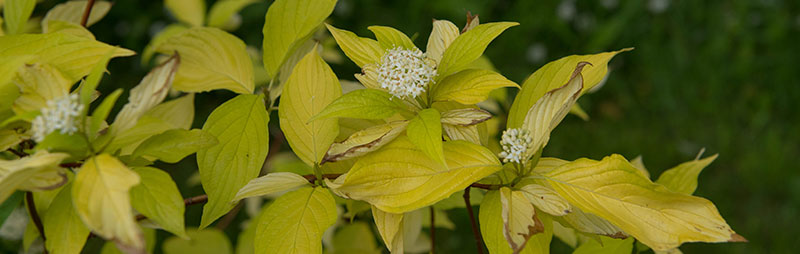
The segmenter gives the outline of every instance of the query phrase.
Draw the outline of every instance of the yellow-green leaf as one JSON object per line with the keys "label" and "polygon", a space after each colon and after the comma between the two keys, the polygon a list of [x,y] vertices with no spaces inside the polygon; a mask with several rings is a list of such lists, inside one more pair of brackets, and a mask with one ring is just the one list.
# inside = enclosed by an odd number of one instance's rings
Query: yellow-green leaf
{"label": "yellow-green leaf", "polygon": [[189,238],[190,239],[183,239],[176,237],[172,237],[165,240],[162,249],[163,253],[168,254],[185,254],[189,253],[194,254],[228,254],[232,253],[232,246],[228,238],[223,231],[215,228],[210,228],[203,230],[191,229],[186,232]]}
{"label": "yellow-green leaf", "polygon": [[744,239],[730,228],[712,203],[706,199],[670,191],[661,185],[652,182],[639,173],[637,169],[620,155],[612,155],[600,161],[581,159],[563,165],[547,174],[548,181],[558,193],[573,205],[588,213],[592,213],[609,221],[637,239],[655,250],[665,250],[677,247],[684,242],[710,242],[743,241]]}
{"label": "yellow-green leaf", "polygon": [[527,242],[533,235],[544,232],[544,225],[539,219],[536,214],[536,210],[533,205],[525,196],[522,191],[513,191],[507,187],[502,187],[499,191],[500,195],[501,209],[501,217],[503,221],[503,233],[504,237],[514,253],[520,253],[526,246]]}
{"label": "yellow-green leaf", "polygon": [[194,26],[203,26],[206,12],[206,5],[204,0],[165,0],[164,3],[166,8],[180,21],[188,24]]}
{"label": "yellow-green leaf", "polygon": [[366,155],[357,161],[348,174],[337,178],[335,182],[329,182],[328,186],[339,195],[353,199],[366,201],[387,212],[394,213],[402,213],[433,204],[443,199],[473,183],[499,170],[502,166],[494,154],[486,148],[464,141],[453,141],[443,142],[444,157],[449,168],[431,159],[404,136],[400,136],[379,150]]}
{"label": "yellow-green leaf", "polygon": [[420,150],[430,158],[446,167],[447,165],[444,156],[442,145],[442,127],[440,113],[435,109],[431,108],[420,111],[417,116],[410,120],[406,131],[409,140]]}
{"label": "yellow-green leaf", "polygon": [[375,241],[370,226],[364,222],[358,221],[348,224],[339,229],[333,237],[333,250],[332,254],[352,254],[356,253],[361,254],[378,254],[382,253],[380,248]]}
{"label": "yellow-green leaf", "polygon": [[379,44],[383,49],[390,49],[394,48],[399,47],[406,49],[412,49],[416,47],[413,43],[410,38],[400,31],[394,28],[386,26],[369,26],[368,29],[374,33]]}
{"label": "yellow-green leaf", "polygon": [[330,25],[326,24],[326,26],[336,41],[339,46],[348,58],[352,60],[355,64],[362,68],[366,65],[380,62],[382,55],[383,57],[384,50],[377,41],[369,38],[360,37],[349,31],[336,28]]}
{"label": "yellow-green leaf", "polygon": [[145,243],[140,230],[136,224],[130,203],[129,190],[140,182],[140,177],[117,159],[107,154],[102,154],[86,160],[78,173],[72,188],[72,201],[79,216],[86,226],[98,236],[108,240],[113,240],[120,249],[127,250],[131,252],[145,252]]}
{"label": "yellow-green leaf", "polygon": [[[80,0],[78,1],[68,1],[57,5],[50,9],[41,21],[43,32],[48,32],[47,28],[50,21],[62,21],[74,24],[80,24],[84,12],[88,1],[84,0]],[[95,1],[87,21],[86,26],[90,26],[96,23],[106,15],[113,5],[109,2],[105,1]]]}
{"label": "yellow-green leaf", "polygon": [[438,66],[438,77],[445,77],[453,73],[460,71],[481,56],[488,45],[493,40],[505,30],[511,27],[519,24],[515,22],[497,22],[482,24],[462,34],[456,38],[444,52],[441,61]]}
{"label": "yellow-green leaf", "polygon": [[522,88],[516,97],[509,112],[508,123],[509,128],[515,128],[521,126],[529,109],[546,93],[561,86],[571,79],[575,66],[581,62],[586,62],[590,63],[592,67],[586,69],[582,74],[584,81],[584,91],[589,90],[602,81],[608,72],[607,64],[616,54],[627,51],[632,50],[631,48],[591,55],[571,55],[549,63],[537,70],[523,82]]}
{"label": "yellow-green leaf", "polygon": [[603,236],[599,236],[600,242],[592,240],[587,241],[574,250],[573,254],[630,254],[633,249],[634,238],[616,239],[608,237]]}
{"label": "yellow-green leaf", "polygon": [[571,212],[571,206],[568,201],[561,197],[549,186],[535,180],[533,183],[527,184],[520,187],[520,191],[537,209],[556,216],[562,216]]}
{"label": "yellow-green leaf", "polygon": [[656,183],[663,185],[669,189],[676,192],[683,193],[691,195],[696,190],[697,186],[698,177],[701,171],[715,160],[718,155],[714,155],[703,159],[686,162],[663,172],[656,181]]}
{"label": "yellow-green leaf", "polygon": [[141,180],[140,184],[133,187],[130,191],[131,203],[134,209],[144,215],[149,219],[154,221],[165,230],[182,237],[186,237],[184,225],[184,216],[185,206],[181,195],[176,184],[172,179],[169,174],[159,169],[150,167],[140,167],[132,169],[139,175]]}
{"label": "yellow-green leaf", "polygon": [[218,89],[225,89],[242,94],[248,94],[253,92],[255,86],[254,82],[253,67],[249,56],[246,51],[246,46],[242,40],[228,33],[216,28],[194,27],[173,35],[157,46],[155,51],[165,54],[172,54],[177,51],[180,56],[181,63],[175,78],[173,86],[176,90],[188,92],[200,92]]}
{"label": "yellow-green leaf", "polygon": [[176,163],[185,157],[191,154],[218,144],[218,140],[212,135],[202,130],[195,129],[191,130],[176,129],[166,131],[160,134],[152,136],[140,144],[132,154],[134,157],[145,156],[153,157],[167,163]]}
{"label": "yellow-green leaf", "polygon": [[51,20],[44,24],[43,29],[47,31],[47,33],[65,33],[80,37],[95,40],[95,36],[87,29],[81,25],[64,21],[56,20]]}
{"label": "yellow-green leaf", "polygon": [[237,202],[240,200],[245,198],[259,196],[283,192],[290,191],[303,186],[310,186],[309,181],[304,177],[294,173],[288,172],[275,172],[253,179],[238,191],[232,202]]}
{"label": "yellow-green leaf", "polygon": [[179,34],[189,28],[181,24],[170,24],[157,33],[149,42],[142,52],[142,58],[141,56],[142,65],[146,65],[150,60],[155,53],[157,48],[163,43],[173,36]]}
{"label": "yellow-green leaf", "polygon": [[[502,206],[502,199],[500,191],[488,191],[484,197],[480,205],[480,210],[478,214],[481,234],[490,253],[495,254],[502,254],[513,253],[504,233],[504,224],[503,217],[504,210]],[[519,253],[534,254],[545,254],[549,253],[549,248],[552,237],[552,221],[547,216],[541,216],[540,220],[544,228],[544,232],[538,233],[530,237],[524,247]]]}
{"label": "yellow-green leaf", "polygon": [[279,107],[280,127],[293,151],[308,165],[313,165],[319,163],[334,140],[338,133],[338,119],[326,119],[311,121],[312,117],[322,112],[325,107],[341,95],[341,87],[337,78],[331,69],[322,59],[316,50],[312,50],[296,65],[292,75],[287,80]]}
{"label": "yellow-green leaf", "polygon": [[263,29],[263,60],[266,71],[270,77],[275,77],[282,64],[295,48],[302,44],[302,39],[311,35],[322,22],[326,18],[330,15],[334,8],[337,0],[276,0],[269,8],[265,17],[265,23]]}
{"label": "yellow-green leaf", "polygon": [[460,34],[460,32],[457,26],[451,22],[446,20],[433,20],[433,28],[428,40],[426,50],[426,56],[436,61],[437,63],[441,61],[442,56],[448,47]]}
{"label": "yellow-green leaf", "polygon": [[515,83],[507,79],[503,76],[495,72],[489,70],[475,69],[467,69],[448,76],[433,87],[432,96],[433,101],[453,101],[469,105],[478,103],[488,99],[489,94],[492,90],[503,87],[520,87]]}
{"label": "yellow-green leaf", "polygon": [[391,253],[404,253],[403,249],[404,245],[403,231],[403,222],[404,214],[402,213],[394,214],[396,213],[388,213],[381,210],[374,206],[371,209],[374,222],[383,241]]}
{"label": "yellow-green leaf", "polygon": [[333,143],[323,158],[322,163],[344,160],[360,156],[376,150],[393,140],[405,131],[409,121],[394,121],[388,123],[372,126],[356,132],[341,142]]}
{"label": "yellow-green leaf", "polygon": [[145,115],[138,119],[135,126],[113,137],[113,141],[103,150],[115,154],[118,150],[121,155],[131,155],[139,145],[150,137],[174,128],[174,127],[162,119]]}
{"label": "yellow-green leaf", "polygon": [[58,166],[61,161],[70,156],[64,153],[49,153],[46,151],[37,151],[34,155],[13,160],[0,160],[0,202],[4,201],[15,191],[19,189],[33,191],[49,190],[62,185],[66,183],[67,179],[63,169]]}
{"label": "yellow-green leaf", "polygon": [[63,97],[69,94],[69,90],[73,83],[56,68],[48,64],[38,64],[26,65],[20,68],[17,77],[12,81],[19,89],[19,96],[14,102],[12,107],[15,113],[20,114],[31,111],[37,111],[47,106],[47,101],[58,99]]}
{"label": "yellow-green leaf", "polygon": [[90,232],[88,228],[84,225],[73,206],[71,194],[72,185],[68,184],[60,191],[48,208],[42,219],[42,223],[45,229],[45,235],[47,241],[45,241],[46,249],[52,253],[72,253],[77,254],[81,252]]}
{"label": "yellow-green leaf", "polygon": [[119,112],[116,116],[112,128],[112,134],[117,135],[135,126],[139,118],[158,104],[162,102],[167,95],[173,82],[175,76],[181,65],[181,58],[176,54],[163,64],[150,71],[140,82],[137,86],[130,90],[128,102]]}
{"label": "yellow-green leaf", "polygon": [[10,82],[16,75],[20,69],[30,57],[0,57],[0,112],[10,109],[14,102],[20,95],[19,87],[12,82]]}
{"label": "yellow-green leaf", "polygon": [[336,117],[345,117],[363,119],[385,119],[394,115],[395,113],[408,110],[401,100],[392,98],[392,95],[385,91],[373,89],[360,89],[345,94],[335,100],[329,104],[320,112],[312,117],[310,121],[315,121],[318,119],[324,119]]}
{"label": "yellow-green leaf", "polygon": [[208,26],[222,28],[229,20],[232,17],[243,8],[251,4],[260,2],[256,0],[221,0],[214,3],[211,8],[209,12],[207,24]]}
{"label": "yellow-green leaf", "polygon": [[441,120],[442,124],[446,124],[462,126],[472,126],[483,122],[489,120],[492,116],[490,112],[477,108],[464,108],[460,109],[455,109],[446,111],[441,114]]}
{"label": "yellow-green leaf", "polygon": [[288,254],[299,253],[322,253],[321,239],[323,232],[335,222],[338,216],[334,198],[327,189],[320,187],[305,187],[283,195],[277,199],[268,207],[262,211],[263,215],[257,223],[255,243],[255,253],[284,253]]}
{"label": "yellow-green leaf", "polygon": [[157,118],[163,120],[174,128],[178,128],[188,130],[191,126],[193,122],[195,113],[194,102],[194,94],[191,93],[179,98],[164,102],[154,107],[144,115]]}
{"label": "yellow-green leaf", "polygon": [[6,26],[8,30],[6,32],[11,35],[23,33],[28,20],[32,13],[36,4],[36,0],[6,0],[3,9],[3,16],[5,19]]}
{"label": "yellow-green leaf", "polygon": [[198,166],[204,190],[209,198],[204,208],[200,227],[204,228],[229,211],[235,205],[230,202],[238,191],[250,181],[258,176],[268,152],[269,139],[267,126],[269,119],[263,99],[263,95],[239,95],[223,104],[213,111],[202,129],[220,140],[218,144],[208,149],[199,151],[197,155]]}

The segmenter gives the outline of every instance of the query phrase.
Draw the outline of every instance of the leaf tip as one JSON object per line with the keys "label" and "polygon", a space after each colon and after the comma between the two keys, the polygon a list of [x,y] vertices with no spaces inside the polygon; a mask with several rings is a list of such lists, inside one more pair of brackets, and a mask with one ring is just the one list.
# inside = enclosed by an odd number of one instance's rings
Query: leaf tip
{"label": "leaf tip", "polygon": [[747,239],[740,235],[735,233],[733,233],[728,241],[729,242],[743,242],[745,243],[750,242]]}

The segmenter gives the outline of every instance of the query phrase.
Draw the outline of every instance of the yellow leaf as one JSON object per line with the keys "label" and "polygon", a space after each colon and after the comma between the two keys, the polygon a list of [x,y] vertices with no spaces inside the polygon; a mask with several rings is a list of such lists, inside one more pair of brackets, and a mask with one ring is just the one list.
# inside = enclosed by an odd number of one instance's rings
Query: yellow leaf
{"label": "yellow leaf", "polygon": [[72,184],[70,183],[60,190],[58,194],[48,208],[46,213],[42,216],[42,224],[45,229],[45,236],[47,240],[45,241],[46,249],[52,253],[70,253],[77,254],[81,252],[91,231],[85,226],[76,212],[72,202]]}
{"label": "yellow leaf", "polygon": [[24,32],[26,24],[33,11],[36,4],[36,0],[6,0],[5,5],[3,9],[3,16],[5,19],[8,34],[12,35],[16,34],[20,34]]}
{"label": "yellow leaf", "polygon": [[67,180],[64,170],[57,165],[63,160],[70,156],[64,153],[49,153],[46,151],[37,151],[34,155],[13,160],[0,160],[0,202],[5,201],[12,193],[18,189],[33,191],[49,190],[63,185]]}
{"label": "yellow leaf", "polygon": [[312,117],[320,113],[325,107],[341,95],[341,87],[334,73],[318,54],[316,50],[312,50],[296,65],[292,75],[286,83],[279,108],[280,127],[293,151],[308,165],[313,165],[319,163],[334,140],[338,133],[338,119],[326,119],[310,121]]}
{"label": "yellow leaf", "polygon": [[319,119],[326,119],[336,117],[345,117],[363,119],[385,119],[394,115],[398,112],[409,111],[400,99],[393,99],[392,95],[385,91],[374,89],[360,89],[345,94],[326,105],[319,113],[315,115],[309,120],[313,122]]}
{"label": "yellow leaf", "polygon": [[711,202],[703,198],[673,192],[660,185],[654,183],[639,173],[637,169],[621,156],[613,155],[599,161],[581,159],[563,165],[547,174],[548,181],[558,193],[573,205],[588,213],[592,213],[609,221],[637,239],[655,250],[665,250],[677,247],[684,242],[712,242],[743,241],[744,239],[730,228]]}
{"label": "yellow leaf", "polygon": [[145,244],[142,233],[136,224],[130,203],[129,190],[138,184],[140,179],[136,173],[129,169],[117,159],[107,154],[102,154],[86,160],[78,173],[72,188],[72,201],[78,214],[86,226],[97,235],[105,239],[114,241],[120,249],[135,253],[144,252]]}
{"label": "yellow leaf", "polygon": [[[74,24],[80,24],[84,10],[85,11],[88,1],[84,0],[80,0],[78,1],[68,1],[57,5],[50,9],[41,21],[41,25],[43,28],[43,32],[47,33],[49,21],[53,21],[55,20],[67,22]],[[105,1],[95,1],[90,14],[88,18],[86,26],[90,26],[96,23],[106,15],[113,5],[109,2]]]}
{"label": "yellow leaf", "polygon": [[186,231],[190,239],[183,239],[176,237],[172,237],[165,240],[162,246],[163,253],[168,254],[185,254],[189,253],[194,254],[228,254],[233,253],[230,241],[223,231],[215,228],[211,228],[203,230],[191,229]]}
{"label": "yellow leaf", "polygon": [[325,25],[336,41],[339,46],[348,58],[349,58],[357,65],[362,68],[366,65],[380,62],[382,55],[383,57],[384,50],[377,41],[368,38],[360,37],[349,31],[336,28],[328,24]]}
{"label": "yellow leaf", "polygon": [[379,44],[383,49],[392,49],[398,47],[406,49],[412,49],[417,47],[413,43],[410,38],[400,31],[394,28],[386,26],[369,26],[368,29],[374,33]]}
{"label": "yellow leaf", "polygon": [[263,42],[263,60],[265,69],[270,77],[276,77],[277,72],[292,52],[305,41],[302,39],[310,36],[316,29],[330,14],[333,10],[337,0],[277,0],[271,4],[266,14],[264,26],[262,32],[264,37]]}
{"label": "yellow leaf", "polygon": [[448,76],[434,86],[433,87],[431,96],[433,101],[453,101],[469,105],[478,103],[487,99],[492,90],[503,87],[520,87],[515,83],[507,79],[501,75],[492,71],[477,69],[468,69]]}
{"label": "yellow leaf", "polygon": [[188,24],[194,26],[203,26],[206,12],[206,6],[204,0],[165,0],[164,4],[167,9],[180,21]]}
{"label": "yellow leaf", "polygon": [[444,52],[441,61],[438,66],[438,77],[445,77],[453,73],[460,71],[481,56],[486,48],[492,40],[509,27],[519,25],[515,22],[496,22],[490,23],[482,24],[462,34],[456,38]]}
{"label": "yellow leaf", "polygon": [[256,253],[284,253],[288,254],[303,253],[322,253],[321,239],[323,232],[335,222],[338,216],[334,198],[327,189],[320,187],[305,187],[283,195],[277,199],[263,211],[256,230],[255,247]]}
{"label": "yellow leaf", "polygon": [[417,116],[410,120],[406,132],[409,140],[420,150],[430,158],[446,167],[447,165],[444,156],[442,145],[442,127],[440,113],[435,109],[431,108],[420,111]]}
{"label": "yellow leaf", "polygon": [[587,241],[576,249],[572,254],[619,254],[623,253],[627,254],[632,252],[633,248],[634,240],[633,238],[621,239],[615,239],[603,236],[599,236],[600,242],[596,241]]}
{"label": "yellow leaf", "polygon": [[567,201],[556,193],[546,182],[535,181],[532,183],[526,184],[519,187],[520,191],[537,209],[555,216],[561,216],[569,214],[571,211],[571,206],[568,201]]}
{"label": "yellow leaf", "polygon": [[499,190],[501,205],[501,217],[503,221],[503,233],[504,237],[514,253],[520,253],[525,246],[527,242],[533,235],[544,232],[544,226],[537,216],[536,211],[533,205],[525,196],[521,191],[513,191],[507,187],[503,187]]}
{"label": "yellow leaf", "polygon": [[132,207],[145,216],[159,225],[165,230],[178,236],[187,238],[184,226],[184,215],[185,207],[183,199],[176,184],[167,172],[156,168],[148,167],[140,167],[133,169],[141,180],[140,184],[135,186],[130,190],[130,194]]}
{"label": "yellow leaf", "polygon": [[248,94],[253,92],[255,86],[254,82],[253,67],[244,42],[235,36],[216,28],[194,27],[173,35],[157,46],[155,51],[165,54],[172,54],[176,51],[180,56],[181,64],[175,76],[173,87],[177,90],[187,92],[200,92],[218,89],[225,89],[242,94]]}
{"label": "yellow leaf", "polygon": [[222,28],[235,14],[248,5],[259,2],[260,1],[254,0],[221,0],[214,3],[209,12],[207,22],[208,26]]}
{"label": "yellow leaf", "polygon": [[112,125],[112,136],[126,131],[136,125],[138,119],[148,111],[163,101],[167,95],[173,82],[176,72],[181,64],[181,58],[177,55],[173,55],[169,60],[149,72],[140,82],[137,86],[130,90],[127,104],[118,113]]}
{"label": "yellow leaf", "polygon": [[[504,254],[513,253],[509,243],[506,239],[504,231],[504,214],[507,210],[503,210],[502,199],[500,191],[488,191],[484,197],[480,205],[480,210],[478,214],[481,234],[490,253],[495,254]],[[535,234],[529,238],[520,253],[533,254],[545,254],[549,253],[549,248],[552,237],[552,222],[550,218],[545,216],[541,216],[540,220],[544,228],[544,232]],[[530,203],[523,199],[522,204]]]}
{"label": "yellow leaf", "polygon": [[446,124],[464,126],[472,126],[483,122],[489,120],[492,116],[490,112],[477,108],[464,108],[462,109],[457,109],[446,111],[441,114],[441,123]]}
{"label": "yellow leaf", "polygon": [[444,142],[444,156],[449,169],[431,159],[414,145],[405,136],[400,136],[379,150],[366,155],[358,160],[347,175],[340,176],[334,183],[329,181],[328,186],[336,193],[344,197],[365,201],[384,211],[392,213],[402,213],[430,205],[448,197],[452,194],[481,179],[499,170],[502,166],[494,154],[484,147],[463,141],[454,141]]}
{"label": "yellow leaf", "polygon": [[563,85],[569,80],[574,72],[574,67],[581,62],[586,62],[590,63],[592,67],[585,70],[582,74],[584,81],[584,91],[589,90],[599,83],[606,75],[608,70],[607,64],[616,54],[627,51],[632,50],[632,48],[627,48],[621,50],[591,55],[571,55],[549,63],[539,69],[526,79],[522,85],[522,88],[516,97],[509,112],[508,123],[509,128],[515,128],[521,126],[529,109],[546,93]]}
{"label": "yellow leaf", "polygon": [[361,156],[378,149],[390,142],[405,131],[409,121],[394,121],[389,123],[374,126],[355,132],[346,139],[340,142],[333,143],[323,159],[321,163],[339,161]]}
{"label": "yellow leaf", "polygon": [[691,195],[696,190],[697,186],[698,177],[701,171],[715,160],[719,155],[714,155],[701,160],[696,160],[683,163],[662,173],[656,181],[656,183],[661,184],[673,191]]}
{"label": "yellow leaf", "polygon": [[433,20],[433,28],[427,43],[426,56],[436,61],[437,63],[441,61],[442,56],[448,47],[460,34],[460,32],[457,26],[451,22],[446,20]]}
{"label": "yellow leaf", "polygon": [[374,206],[371,207],[374,222],[383,241],[391,253],[404,253],[403,246],[404,248],[403,227],[403,220],[404,214],[402,213],[397,214],[385,212]]}
{"label": "yellow leaf", "polygon": [[274,172],[254,179],[249,182],[243,187],[241,188],[231,202],[237,202],[242,199],[246,198],[290,191],[305,186],[310,186],[309,181],[304,177],[294,173],[288,172]]}
{"label": "yellow leaf", "polygon": [[20,68],[18,75],[13,81],[19,89],[20,96],[14,101],[13,108],[15,113],[20,114],[31,111],[35,111],[47,106],[47,101],[57,99],[65,96],[69,94],[69,90],[73,83],[66,78],[59,70],[48,64],[38,64],[26,65]]}
{"label": "yellow leaf", "polygon": [[65,33],[84,38],[95,40],[94,35],[88,30],[82,26],[78,24],[57,20],[51,20],[44,24],[43,29],[45,29],[50,33]]}
{"label": "yellow leaf", "polygon": [[173,36],[179,34],[189,28],[181,24],[170,24],[161,30],[152,38],[144,49],[141,57],[142,65],[146,65],[150,60],[155,53],[157,48],[163,43]]}
{"label": "yellow leaf", "polygon": [[157,105],[148,111],[144,115],[164,120],[168,124],[173,127],[188,130],[191,126],[193,122],[195,113],[194,100],[194,94],[190,93],[179,98],[168,101]]}
{"label": "yellow leaf", "polygon": [[0,57],[0,112],[3,112],[11,108],[13,104],[20,94],[20,88],[12,82],[8,82],[15,78],[18,72],[25,63],[27,61],[32,57]]}

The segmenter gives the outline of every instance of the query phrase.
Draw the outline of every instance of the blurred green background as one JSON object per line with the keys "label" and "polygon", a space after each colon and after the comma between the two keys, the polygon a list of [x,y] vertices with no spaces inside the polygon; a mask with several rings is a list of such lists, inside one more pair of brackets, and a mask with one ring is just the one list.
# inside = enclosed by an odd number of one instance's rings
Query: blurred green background
{"label": "blurred green background", "polygon": [[[570,115],[556,130],[544,154],[571,160],[581,157],[597,159],[616,152],[630,159],[640,155],[654,177],[666,169],[693,158],[701,148],[706,148],[706,155],[720,153],[719,158],[701,174],[697,194],[714,202],[733,229],[751,241],[745,244],[685,244],[680,248],[686,253],[797,253],[800,246],[800,172],[796,167],[800,153],[800,72],[800,1],[763,0],[695,1],[652,0],[548,1],[512,1],[410,0],[404,1],[340,0],[328,22],[363,36],[372,36],[366,28],[370,25],[393,26],[410,35],[418,33],[415,43],[424,47],[431,28],[431,19],[447,19],[463,27],[467,10],[480,16],[481,22],[516,21],[522,24],[508,30],[491,44],[486,54],[500,72],[518,83],[547,62],[572,54],[585,54],[635,47],[635,51],[619,54],[610,64],[610,75],[604,87],[597,92],[583,97],[579,102],[592,118],[588,122]],[[166,25],[175,22],[159,1],[117,1],[108,16],[91,28],[99,40],[141,52],[154,34]],[[476,253],[465,210],[449,211],[450,218],[458,225],[456,230],[437,229],[437,252],[442,253]],[[150,68],[141,66],[139,56],[111,60],[110,73],[100,84],[105,93],[119,87],[131,88]],[[249,45],[261,48],[261,30],[270,0],[246,7],[241,13],[242,26],[233,32]],[[202,194],[202,188],[188,186],[185,181],[197,168],[191,156],[177,165],[157,165],[173,174],[184,196]],[[210,110],[234,95],[229,92],[218,91],[197,95],[195,127],[201,127]],[[358,67],[346,60],[332,65],[340,78],[351,80]],[[198,225],[201,206],[187,208],[187,225]],[[246,215],[242,212],[227,231],[233,242]],[[37,6],[36,16],[62,1],[44,1]],[[554,253],[570,253],[567,246],[554,239]],[[103,243],[96,239],[89,242],[89,249],[96,249]],[[163,240],[168,234],[159,231],[159,239]]]}

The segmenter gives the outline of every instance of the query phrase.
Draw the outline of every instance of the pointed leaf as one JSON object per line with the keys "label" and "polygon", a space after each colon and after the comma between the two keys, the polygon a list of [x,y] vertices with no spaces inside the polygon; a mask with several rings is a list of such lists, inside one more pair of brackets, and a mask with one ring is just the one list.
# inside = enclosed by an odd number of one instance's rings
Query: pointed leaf
{"label": "pointed leaf", "polygon": [[339,161],[361,156],[378,149],[390,142],[405,131],[409,121],[395,121],[388,123],[374,126],[355,132],[346,139],[340,142],[333,143],[323,159],[321,163]]}
{"label": "pointed leaf", "polygon": [[391,253],[404,253],[403,249],[404,245],[403,231],[403,220],[404,214],[402,213],[397,214],[385,212],[372,205],[372,213],[374,222],[383,241]]}
{"label": "pointed leaf", "polygon": [[141,178],[141,183],[133,187],[130,192],[131,201],[132,207],[149,219],[154,221],[164,229],[178,236],[186,237],[184,226],[184,216],[185,206],[181,195],[176,184],[172,179],[169,174],[159,169],[150,167],[141,167],[133,169]]}
{"label": "pointed leaf", "polygon": [[34,9],[36,2],[35,0],[5,0],[5,6],[3,6],[3,16],[5,19],[6,26],[8,29],[6,32],[11,35],[24,33],[26,24]]}
{"label": "pointed leaf", "polygon": [[170,24],[159,31],[156,35],[152,37],[147,45],[144,49],[142,55],[142,65],[147,65],[155,53],[157,48],[159,48],[161,44],[166,42],[170,38],[188,29],[189,28],[181,24]]}
{"label": "pointed leaf", "polygon": [[209,12],[207,24],[208,26],[222,28],[229,20],[233,16],[242,9],[248,5],[259,2],[260,1],[254,0],[222,0],[214,3]]}
{"label": "pointed leaf", "polygon": [[180,21],[186,23],[193,26],[203,26],[206,12],[206,5],[204,0],[164,0],[164,6]]}
{"label": "pointed leaf", "polygon": [[258,227],[256,231],[255,247],[256,253],[284,253],[288,254],[299,253],[322,253],[321,239],[323,232],[335,222],[338,216],[334,198],[327,189],[320,187],[305,187],[283,195],[277,199],[267,208],[263,210],[264,214],[258,222]]}
{"label": "pointed leaf", "polygon": [[544,225],[538,218],[533,204],[529,202],[523,193],[519,191],[513,191],[509,188],[503,187],[499,190],[501,205],[501,215],[503,222],[503,233],[506,240],[514,253],[519,253],[525,246],[528,241],[533,235],[544,232]]}
{"label": "pointed leaf", "polygon": [[194,94],[191,93],[179,98],[164,102],[154,107],[144,115],[164,120],[167,123],[173,127],[188,130],[192,125],[195,113],[194,100]]}
{"label": "pointed leaf", "polygon": [[271,194],[289,191],[305,186],[310,186],[309,180],[297,174],[288,172],[278,172],[274,173],[270,173],[261,177],[256,178],[250,181],[248,184],[241,188],[231,202],[237,202],[242,199],[246,198]]}
{"label": "pointed leaf", "polygon": [[45,229],[45,235],[47,241],[45,241],[46,249],[52,253],[72,253],[76,254],[80,253],[84,246],[90,233],[90,231],[82,222],[73,205],[72,198],[72,184],[68,184],[60,191],[48,208],[42,219],[42,223]]}
{"label": "pointed leaf", "polygon": [[[41,22],[43,28],[43,32],[49,32],[46,29],[48,23],[53,20],[69,22],[75,24],[80,24],[84,10],[85,11],[88,1],[84,0],[80,0],[78,1],[68,1],[57,5],[50,9],[44,17]],[[90,26],[96,23],[106,15],[113,5],[106,1],[95,1],[87,21],[86,26]]]}
{"label": "pointed leaf", "polygon": [[[495,254],[507,254],[513,252],[506,238],[505,239],[502,200],[500,191],[488,191],[480,205],[480,209],[478,215],[481,234],[490,253]],[[552,237],[552,224],[548,217],[543,216],[541,220],[545,232],[535,234],[529,238],[520,253],[533,254],[545,254],[549,253],[549,248]]]}
{"label": "pointed leaf", "polygon": [[473,69],[469,69],[458,72],[452,75],[448,76],[435,85],[431,95],[434,101],[453,101],[468,105],[475,104],[486,100],[492,90],[503,87],[520,87],[515,83],[507,79],[498,73],[489,70]]}
{"label": "pointed leaf", "polygon": [[681,193],[689,194],[691,195],[696,190],[698,177],[701,171],[715,160],[719,155],[714,155],[704,159],[691,161],[683,163],[675,167],[665,171],[660,175],[656,183],[661,184],[673,191]]}
{"label": "pointed leaf", "polygon": [[138,85],[131,90],[128,98],[128,102],[120,111],[115,118],[112,130],[114,136],[129,129],[136,125],[138,119],[148,111],[163,101],[167,95],[173,82],[176,72],[181,64],[181,58],[177,55],[173,55],[169,60],[149,72],[141,81]]}
{"label": "pointed leaf", "polygon": [[394,99],[391,94],[381,90],[371,89],[360,89],[345,94],[335,100],[329,104],[320,112],[312,117],[310,121],[315,121],[318,119],[326,119],[334,117],[345,117],[363,119],[386,119],[401,111],[409,111],[399,99]]}
{"label": "pointed leaf", "polygon": [[271,4],[267,12],[263,29],[263,60],[265,69],[270,77],[276,77],[278,71],[287,58],[295,48],[302,44],[302,39],[311,35],[316,29],[332,12],[337,0],[277,0]]}
{"label": "pointed leaf", "polygon": [[150,156],[167,163],[176,163],[189,155],[199,151],[213,146],[219,143],[217,139],[212,135],[202,130],[195,129],[191,130],[175,129],[150,137],[140,144],[132,154],[134,157],[145,156]]}
{"label": "pointed leaf", "polygon": [[445,77],[453,73],[460,71],[481,56],[488,45],[493,40],[501,33],[508,28],[519,24],[515,22],[496,22],[490,23],[482,24],[462,34],[456,38],[444,52],[441,61],[438,66],[438,77]]}
{"label": "pointed leaf", "polygon": [[571,206],[568,201],[567,201],[556,193],[550,186],[545,185],[546,183],[535,182],[530,184],[525,185],[520,188],[520,192],[538,209],[549,214],[557,216],[562,216],[571,213]]}
{"label": "pointed leaf", "polygon": [[441,122],[444,124],[457,125],[466,127],[467,126],[472,126],[483,122],[489,120],[492,116],[490,112],[477,108],[464,108],[462,109],[457,109],[446,111],[441,114]]}
{"label": "pointed leaf", "polygon": [[367,38],[359,37],[352,32],[345,30],[336,28],[326,23],[327,28],[336,41],[339,46],[348,58],[352,60],[357,65],[362,68],[366,65],[380,62],[382,55],[383,57],[384,50],[377,41]]}
{"label": "pointed leaf", "polygon": [[394,28],[386,26],[371,26],[367,28],[374,33],[379,44],[383,49],[392,49],[398,47],[406,49],[411,49],[416,48],[411,39],[402,32]]}
{"label": "pointed leaf", "polygon": [[444,155],[442,148],[442,131],[440,113],[436,110],[431,108],[420,111],[416,117],[410,120],[407,129],[407,135],[410,141],[425,154],[436,162],[446,166]]}
{"label": "pointed leaf", "polygon": [[448,47],[460,34],[460,32],[457,26],[451,22],[446,20],[433,20],[433,28],[428,40],[426,50],[426,56],[438,62],[440,62],[445,51]]}
{"label": "pointed leaf", "polygon": [[63,169],[57,166],[63,160],[70,156],[63,153],[50,153],[46,151],[37,151],[34,155],[13,160],[0,160],[0,202],[4,201],[18,189],[33,191],[49,190],[63,185],[67,179]]}

